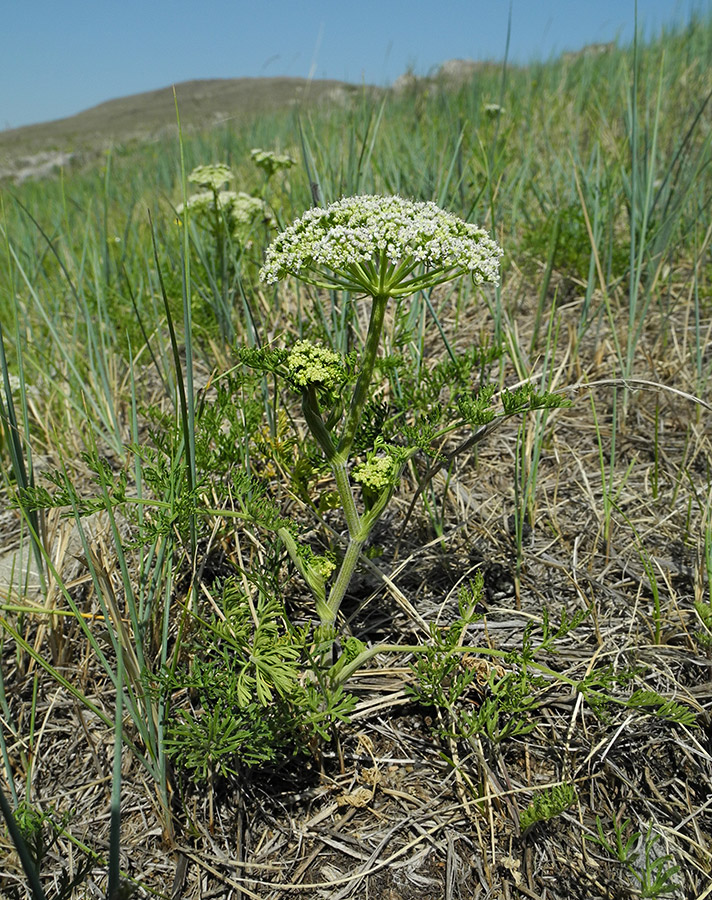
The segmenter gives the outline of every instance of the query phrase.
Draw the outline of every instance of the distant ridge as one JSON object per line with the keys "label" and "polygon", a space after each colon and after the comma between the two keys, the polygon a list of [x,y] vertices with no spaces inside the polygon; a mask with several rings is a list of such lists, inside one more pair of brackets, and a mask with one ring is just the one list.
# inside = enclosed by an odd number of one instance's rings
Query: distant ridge
{"label": "distant ridge", "polygon": [[[10,177],[17,181],[33,175],[48,174],[54,166],[66,164],[76,152],[95,150],[111,142],[148,138],[176,127],[176,119],[173,86],[107,101],[69,117],[0,132],[0,178]],[[335,80],[310,80],[299,78],[276,77],[268,78],[212,79],[186,81],[175,85],[182,128],[191,129],[259,112],[286,108],[296,103],[308,104],[326,102],[342,103],[361,87]]]}

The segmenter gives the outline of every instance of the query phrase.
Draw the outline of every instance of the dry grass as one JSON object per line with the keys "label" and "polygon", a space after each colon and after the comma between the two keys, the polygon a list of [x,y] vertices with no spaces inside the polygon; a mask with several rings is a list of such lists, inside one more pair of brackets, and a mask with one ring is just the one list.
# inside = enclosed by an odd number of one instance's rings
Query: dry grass
{"label": "dry grass", "polygon": [[[599,458],[599,437],[606,459],[613,430],[612,341],[604,328],[572,349],[577,302],[558,310],[562,325],[556,357],[557,387],[600,380],[598,387],[577,389],[572,407],[552,412],[546,425],[534,499],[533,527],[526,529],[519,561],[512,526],[518,422],[492,433],[477,453],[460,456],[448,478],[438,475],[434,486],[443,508],[444,537],[438,539],[420,505],[404,527],[415,485],[404,489],[374,537],[384,554],[360,573],[344,611],[350,629],[365,640],[423,641],[425,624],[451,622],[457,613],[456,588],[478,570],[484,573],[486,617],[466,635],[472,645],[517,650],[527,622],[540,623],[544,606],[556,622],[563,611],[590,610],[585,622],[561,641],[551,666],[575,681],[602,667],[633,673],[619,694],[648,687],[696,712],[696,727],[675,724],[641,710],[611,704],[597,714],[567,685],[550,682],[538,688],[534,731],[498,745],[436,738],[437,712],[417,705],[404,690],[413,676],[402,657],[381,657],[349,684],[359,701],[350,725],[339,730],[338,741],[309,760],[216,786],[212,794],[175,781],[173,833],[165,829],[155,791],[129,750],[124,750],[121,867],[147,889],[169,898],[389,898],[529,898],[553,900],[640,897],[629,873],[591,841],[598,816],[609,836],[614,823],[630,819],[634,830],[660,835],[654,854],[667,853],[679,867],[674,897],[708,897],[712,862],[712,742],[710,654],[697,636],[702,627],[692,604],[710,601],[703,517],[709,514],[712,449],[709,410],[666,390],[639,390],[631,393],[626,417],[616,423],[617,450],[611,479],[617,502],[607,522]],[[52,855],[70,866],[80,845],[108,851],[113,733],[7,642],[4,649],[5,690],[21,736],[29,733],[30,697],[37,691],[33,746],[22,747],[32,767],[36,806],[72,816]],[[99,673],[75,624],[64,618],[55,644],[28,616],[26,635],[111,718],[113,689]],[[693,395],[685,349],[687,323],[681,311],[668,325],[664,347],[652,318],[638,357],[652,361],[635,375]],[[519,818],[537,792],[564,782],[575,785],[577,802],[560,815],[521,831]],[[473,310],[456,334],[464,348],[489,325],[485,311]],[[79,574],[71,589],[87,614],[97,612],[89,582]],[[534,308],[522,303],[515,319],[523,347],[533,329]],[[22,878],[4,837],[3,891]],[[116,566],[108,545],[97,536],[97,552],[110,576]],[[655,624],[652,575],[659,591],[660,619]],[[644,865],[642,839],[633,854],[637,865]],[[227,557],[236,551],[228,535],[221,546]],[[471,704],[480,702],[486,687],[472,690]],[[294,603],[299,609],[301,587],[293,581]],[[19,745],[10,749],[19,767]],[[652,441],[657,416],[659,442]],[[86,895],[97,896],[98,880]]]}

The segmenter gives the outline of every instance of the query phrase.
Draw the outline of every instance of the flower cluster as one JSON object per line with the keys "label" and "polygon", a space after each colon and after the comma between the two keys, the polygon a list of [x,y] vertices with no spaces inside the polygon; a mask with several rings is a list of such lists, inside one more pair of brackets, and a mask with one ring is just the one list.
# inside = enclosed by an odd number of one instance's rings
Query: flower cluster
{"label": "flower cluster", "polygon": [[326,556],[316,554],[311,558],[310,563],[311,567],[325,580],[331,577],[336,568],[334,560]]}
{"label": "flower cluster", "polygon": [[287,359],[287,368],[290,380],[298,389],[308,388],[313,385],[328,391],[340,388],[346,377],[342,356],[330,350],[303,340],[297,342],[292,349]]}
{"label": "flower cluster", "polygon": [[249,195],[244,192],[238,192],[233,198],[230,212],[232,217],[234,235],[239,238],[245,236],[252,228],[255,223],[260,220],[269,223],[273,223],[273,218],[264,201],[259,198]]}
{"label": "flower cluster", "polygon": [[213,219],[216,208],[234,240],[241,244],[246,242],[253,227],[258,220],[271,221],[271,216],[263,200],[246,193],[225,190],[216,192],[210,191],[202,191],[190,196],[185,204],[180,204],[175,208],[179,218],[187,208],[200,224],[213,227]]}
{"label": "flower cluster", "polygon": [[236,195],[234,191],[221,191],[214,193],[211,191],[202,191],[190,196],[185,204],[181,203],[177,205],[176,212],[180,217],[186,209],[194,213],[203,214],[215,209],[216,204],[218,210],[223,213],[227,212],[232,203],[233,199]]}
{"label": "flower cluster", "polygon": [[373,296],[402,297],[467,274],[477,284],[498,281],[499,263],[502,251],[481,227],[464,222],[431,202],[414,202],[395,196],[386,197],[365,195],[342,199],[325,208],[312,208],[279,235],[267,250],[260,278],[268,284],[290,275],[317,286],[333,289],[344,289]]}
{"label": "flower cluster", "polygon": [[195,167],[188,177],[188,181],[216,192],[225,184],[233,180],[233,176],[229,167],[224,164],[206,164]]}
{"label": "flower cluster", "polygon": [[274,152],[256,148],[251,150],[251,157],[257,167],[262,169],[266,174],[269,179],[275,172],[281,169],[287,169],[295,165],[295,161],[291,156],[284,154],[278,154]]}
{"label": "flower cluster", "polygon": [[395,468],[395,460],[390,456],[373,456],[353,470],[353,479],[367,489],[376,492],[383,490],[391,484]]}

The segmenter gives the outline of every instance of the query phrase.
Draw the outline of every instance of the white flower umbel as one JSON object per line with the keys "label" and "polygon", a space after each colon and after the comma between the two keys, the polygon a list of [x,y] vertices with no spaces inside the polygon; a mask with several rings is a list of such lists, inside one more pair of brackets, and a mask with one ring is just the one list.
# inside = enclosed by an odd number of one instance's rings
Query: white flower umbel
{"label": "white flower umbel", "polygon": [[220,214],[217,220],[219,228],[224,224],[234,240],[241,244],[245,243],[255,225],[260,219],[266,222],[272,222],[272,217],[264,201],[247,193],[228,190],[202,191],[191,195],[185,203],[177,204],[176,211],[179,219],[187,209],[191,212],[199,223],[214,228],[216,224],[216,213]]}
{"label": "white flower umbel", "polygon": [[364,195],[342,199],[325,208],[312,208],[279,235],[267,250],[260,276],[263,281],[270,283],[291,275],[311,284],[329,289],[343,289],[376,297],[400,298],[468,274],[476,284],[498,282],[501,250],[482,228],[466,222],[442,210],[435,203],[410,201],[397,196],[384,197]]}
{"label": "white flower umbel", "polygon": [[277,170],[292,168],[295,164],[295,160],[290,156],[286,154],[279,154],[272,151],[256,148],[251,150],[251,157],[257,167],[262,169],[270,179]]}
{"label": "white flower umbel", "polygon": [[202,214],[213,211],[216,209],[222,212],[228,211],[232,205],[237,195],[234,191],[223,190],[221,191],[202,191],[191,195],[187,200],[185,204],[181,203],[176,207],[176,211],[179,216],[184,212],[186,208],[195,213]]}

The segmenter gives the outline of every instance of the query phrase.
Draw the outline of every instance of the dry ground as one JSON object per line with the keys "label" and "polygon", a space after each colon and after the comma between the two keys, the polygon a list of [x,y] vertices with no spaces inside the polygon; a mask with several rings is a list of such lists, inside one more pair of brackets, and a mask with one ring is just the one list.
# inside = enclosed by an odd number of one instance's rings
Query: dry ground
{"label": "dry ground", "polygon": [[[598,666],[638,673],[619,690],[621,698],[646,685],[696,712],[696,727],[675,724],[641,710],[612,705],[595,713],[568,686],[551,683],[539,689],[534,731],[496,746],[443,740],[434,734],[438,713],[415,703],[404,690],[412,674],[402,657],[379,658],[350,684],[359,701],[351,722],[320,756],[232,784],[218,783],[210,799],[205,790],[189,790],[185,807],[176,800],[173,836],[158,817],[155,792],[130,754],[124,755],[122,866],[149,890],[171,898],[373,898],[395,900],[454,898],[560,900],[641,896],[628,871],[592,842],[598,815],[609,837],[615,822],[631,821],[631,830],[660,836],[651,855],[667,854],[680,869],[671,882],[676,898],[712,897],[712,692],[710,651],[697,636],[703,629],[692,604],[710,599],[702,508],[709,499],[712,470],[711,411],[668,391],[638,390],[630,395],[627,415],[618,432],[613,486],[618,502],[607,534],[596,428],[588,390],[572,391],[573,406],[550,414],[537,481],[533,526],[525,535],[520,567],[512,532],[517,420],[494,432],[476,452],[459,457],[449,480],[435,479],[444,514],[444,536],[440,541],[419,504],[401,535],[414,486],[405,486],[373,540],[385,547],[374,568],[362,570],[345,610],[352,631],[368,640],[423,641],[425,624],[450,622],[457,615],[456,587],[478,570],[485,574],[485,618],[466,635],[473,645],[517,649],[527,622],[540,623],[544,606],[556,622],[563,611],[591,610],[584,623],[562,640],[548,665],[577,680]],[[67,830],[100,853],[108,851],[112,733],[40,672],[32,765],[35,805],[72,814]],[[654,316],[639,348],[639,376],[691,394],[690,333],[683,296],[662,342]],[[579,308],[576,300],[561,309],[558,386],[608,379],[614,370],[612,343],[605,327],[589,333],[574,354],[571,339]],[[111,686],[98,676],[78,631],[66,625],[62,673],[113,715]],[[7,700],[23,735],[30,733],[27,718],[36,671],[5,636],[2,660]],[[577,801],[563,813],[522,832],[518,819],[537,789],[565,781],[576,786]],[[613,388],[604,384],[591,389],[606,453],[611,449]],[[0,896],[19,879],[17,863],[4,836],[0,845]],[[484,310],[459,327],[461,345],[491,325]],[[71,868],[78,853],[63,837],[52,852]],[[515,317],[521,336],[531,333],[532,312],[524,304]],[[659,589],[660,641],[655,643],[652,573]],[[105,870],[97,865],[85,896],[99,897]],[[92,608],[90,582],[80,574],[73,590]],[[28,624],[29,636],[50,653],[46,632]],[[632,851],[635,864],[644,867],[643,839]],[[288,587],[298,608],[302,590],[295,578]],[[659,420],[657,456],[654,445],[656,409]]]}

